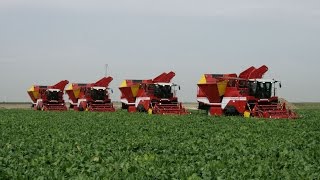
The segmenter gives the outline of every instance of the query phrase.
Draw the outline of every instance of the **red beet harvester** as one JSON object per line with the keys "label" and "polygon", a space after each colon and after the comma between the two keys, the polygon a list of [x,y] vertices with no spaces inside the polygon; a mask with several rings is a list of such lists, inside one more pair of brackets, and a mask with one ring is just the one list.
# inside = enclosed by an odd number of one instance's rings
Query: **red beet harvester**
{"label": "red beet harvester", "polygon": [[74,83],[70,84],[66,91],[69,97],[70,107],[77,111],[89,111],[110,112],[114,112],[115,110],[110,98],[110,91],[112,91],[109,87],[110,82],[114,79],[111,77],[105,77],[94,83]]}
{"label": "red beet harvester", "polygon": [[67,110],[67,108],[63,99],[64,91],[65,86],[69,83],[67,80],[63,80],[56,84],[57,85],[50,86],[34,85],[27,91],[29,95],[32,100],[32,106],[35,110],[54,111],[63,111]]}
{"label": "red beet harvester", "polygon": [[146,112],[154,114],[176,114],[180,115],[188,113],[179,101],[176,95],[177,88],[180,89],[180,86],[171,82],[171,81],[175,75],[174,71],[167,73],[163,73],[157,77],[153,79],[141,80],[124,80],[119,88],[121,92],[122,109],[126,109],[130,112],[135,112],[137,111],[142,112]]}
{"label": "red beet harvester", "polygon": [[281,88],[281,83],[273,79],[263,79],[263,75],[268,71],[268,67],[264,65],[259,68],[251,67],[244,71],[238,76],[235,73],[231,74],[204,74],[199,81],[198,86],[197,100],[199,104],[198,109],[207,110],[209,115],[243,115],[249,117],[249,116],[263,118],[286,119],[293,119],[298,117],[297,114],[287,107],[286,103],[282,102],[276,95],[277,83]]}

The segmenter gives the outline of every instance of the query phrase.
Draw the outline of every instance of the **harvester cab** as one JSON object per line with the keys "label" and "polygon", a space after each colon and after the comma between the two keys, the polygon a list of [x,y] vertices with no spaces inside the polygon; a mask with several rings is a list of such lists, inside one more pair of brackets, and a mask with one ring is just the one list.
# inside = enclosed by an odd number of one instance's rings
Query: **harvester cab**
{"label": "harvester cab", "polygon": [[105,77],[94,83],[73,83],[67,88],[66,93],[67,93],[69,97],[70,107],[77,111],[91,111],[110,112],[114,112],[115,110],[110,98],[110,92],[113,93],[112,89],[108,88],[109,85],[113,79],[112,77]]}
{"label": "harvester cab", "polygon": [[29,96],[32,100],[32,107],[36,110],[62,111],[67,110],[67,108],[63,99],[64,92],[63,94],[63,92],[65,87],[69,82],[66,80],[64,80],[52,86],[45,86],[33,85],[28,91]]}
{"label": "harvester cab", "polygon": [[100,100],[100,102],[105,100],[105,97],[109,96],[109,88],[101,87],[92,87],[91,90],[90,94],[92,99],[95,102],[99,102]]}
{"label": "harvester cab", "polygon": [[278,81],[271,79],[273,80],[263,79],[252,79],[248,81],[249,96],[253,96],[258,99],[270,99],[273,95],[275,98],[276,94],[277,84],[279,84],[280,89],[281,87],[281,83]]}
{"label": "harvester cab", "polygon": [[197,97],[199,104],[199,109],[207,110],[209,115],[243,115],[248,116],[248,114],[254,117],[282,119],[290,119],[297,118],[297,115],[292,110],[288,109],[285,103],[282,103],[276,95],[277,84],[281,85],[280,81],[263,79],[263,75],[269,70],[265,65],[259,68],[251,67],[240,74],[238,78],[236,74],[210,75],[204,75],[198,84],[199,87]]}
{"label": "harvester cab", "polygon": [[58,102],[61,98],[63,96],[63,92],[61,90],[57,89],[50,89],[46,90],[47,101],[48,100],[50,102]]}
{"label": "harvester cab", "polygon": [[177,84],[169,83],[157,83],[155,84],[150,84],[149,86],[149,90],[151,90],[151,93],[153,88],[154,92],[154,96],[159,99],[171,99],[175,97],[176,97],[176,91],[177,93],[176,87],[178,86]]}
{"label": "harvester cab", "polygon": [[135,112],[137,111],[142,112],[146,112],[156,114],[187,114],[186,109],[182,105],[182,103],[179,103],[176,95],[177,89],[175,88],[181,89],[177,84],[171,83],[172,78],[176,75],[173,71],[168,73],[164,73],[153,79],[141,80],[124,80],[119,88],[122,94],[121,95],[122,108],[128,110],[128,112]]}

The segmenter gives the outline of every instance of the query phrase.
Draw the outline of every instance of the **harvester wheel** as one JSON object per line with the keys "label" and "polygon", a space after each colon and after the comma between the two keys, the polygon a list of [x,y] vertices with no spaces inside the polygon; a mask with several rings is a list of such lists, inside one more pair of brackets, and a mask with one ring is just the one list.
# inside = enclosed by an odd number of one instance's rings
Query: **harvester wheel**
{"label": "harvester wheel", "polygon": [[141,104],[139,104],[137,108],[138,112],[146,112],[146,111],[143,105]]}
{"label": "harvester wheel", "polygon": [[228,116],[232,116],[239,115],[239,113],[235,107],[233,106],[227,106],[224,110],[224,114]]}
{"label": "harvester wheel", "polygon": [[78,109],[79,111],[83,111],[86,110],[87,106],[86,102],[82,101],[83,102],[80,102]]}
{"label": "harvester wheel", "polygon": [[84,110],[82,106],[79,106],[78,109],[80,111],[84,111]]}
{"label": "harvester wheel", "polygon": [[128,105],[124,103],[122,103],[122,109],[128,109]]}
{"label": "harvester wheel", "polygon": [[43,110],[43,103],[41,101],[37,104],[36,109],[39,110]]}

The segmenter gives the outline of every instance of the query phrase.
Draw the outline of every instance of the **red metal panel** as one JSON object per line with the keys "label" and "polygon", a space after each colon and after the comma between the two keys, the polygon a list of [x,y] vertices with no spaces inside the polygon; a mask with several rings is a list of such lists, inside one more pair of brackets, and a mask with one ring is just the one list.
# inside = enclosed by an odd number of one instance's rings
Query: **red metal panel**
{"label": "red metal panel", "polygon": [[249,77],[249,79],[261,79],[266,72],[268,71],[268,67],[264,65],[262,66],[261,67],[257,69],[252,72],[251,73]]}
{"label": "red metal panel", "polygon": [[210,107],[208,114],[211,116],[219,116],[223,115],[223,112],[220,106],[214,106]]}
{"label": "red metal panel", "polygon": [[64,90],[66,86],[69,82],[70,81],[64,80],[62,81],[61,81],[58,83],[52,86],[49,86],[49,90],[50,88],[53,89],[60,89],[62,92]]}
{"label": "red metal panel", "polygon": [[254,71],[256,70],[256,68],[252,66],[250,67],[241,73],[240,72],[239,78],[248,79],[250,78],[250,74]]}
{"label": "red metal panel", "polygon": [[113,79],[112,77],[104,77],[98,81],[97,82],[92,84],[92,86],[93,86],[108,87],[111,82]]}
{"label": "red metal panel", "polygon": [[154,83],[170,83],[173,78],[175,77],[175,73],[171,71],[172,72],[167,73],[163,73],[155,78],[153,80]]}
{"label": "red metal panel", "polygon": [[217,103],[221,102],[221,100],[218,89],[218,85],[216,84],[198,84],[199,88],[205,95],[205,97],[207,97],[210,103]]}
{"label": "red metal panel", "polygon": [[123,97],[125,97],[128,101],[129,103],[133,103],[135,102],[135,98],[132,93],[131,87],[123,87],[119,88],[121,92]]}

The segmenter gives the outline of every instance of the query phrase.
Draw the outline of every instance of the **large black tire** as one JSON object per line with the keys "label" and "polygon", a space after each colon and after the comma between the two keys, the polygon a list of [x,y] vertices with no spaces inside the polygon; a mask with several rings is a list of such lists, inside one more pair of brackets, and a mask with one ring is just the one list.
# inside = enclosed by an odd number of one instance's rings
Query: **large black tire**
{"label": "large black tire", "polygon": [[239,113],[235,107],[233,106],[227,106],[224,110],[224,114],[227,116],[234,116],[239,115]]}
{"label": "large black tire", "polygon": [[84,111],[84,108],[81,106],[79,106],[78,109],[78,111]]}
{"label": "large black tire", "polygon": [[80,102],[78,109],[80,111],[85,111],[87,107],[86,108],[87,104],[82,101],[83,102]]}
{"label": "large black tire", "polygon": [[139,104],[137,108],[137,111],[140,112],[146,112],[146,110],[142,104]]}
{"label": "large black tire", "polygon": [[200,110],[204,110],[209,111],[210,110],[210,106],[207,105],[203,103],[198,103],[198,109]]}
{"label": "large black tire", "polygon": [[127,105],[124,103],[122,103],[122,109],[128,109],[128,105]]}

